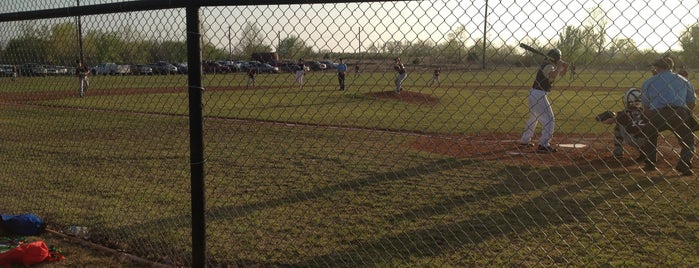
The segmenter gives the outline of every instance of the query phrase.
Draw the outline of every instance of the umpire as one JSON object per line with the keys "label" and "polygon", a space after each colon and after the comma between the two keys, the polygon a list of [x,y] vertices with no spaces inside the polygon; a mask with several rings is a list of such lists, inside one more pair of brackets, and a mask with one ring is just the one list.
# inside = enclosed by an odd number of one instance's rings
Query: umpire
{"label": "umpire", "polygon": [[642,104],[648,118],[648,124],[642,128],[642,132],[648,140],[640,147],[646,158],[643,170],[648,171],[656,170],[657,152],[657,142],[660,131],[671,130],[677,137],[681,147],[680,158],[675,168],[682,176],[690,176],[694,175],[691,162],[695,153],[694,134],[690,125],[694,123],[692,113],[697,99],[694,87],[683,77],[671,71],[674,66],[673,60],[667,56],[654,61],[651,65],[653,69],[653,76],[644,82],[642,86]]}

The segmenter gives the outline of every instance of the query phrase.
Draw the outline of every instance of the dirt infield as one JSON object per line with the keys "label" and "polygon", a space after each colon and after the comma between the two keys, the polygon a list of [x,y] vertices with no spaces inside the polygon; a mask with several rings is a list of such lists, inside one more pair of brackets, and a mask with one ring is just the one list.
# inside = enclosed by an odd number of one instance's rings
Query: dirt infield
{"label": "dirt infield", "polygon": [[[592,166],[602,168],[629,167],[639,165],[632,160],[638,156],[638,152],[626,145],[627,155],[618,159],[612,156],[613,138],[611,133],[602,135],[584,134],[562,134],[554,135],[553,146],[559,146],[559,152],[548,154],[536,153],[535,148],[521,148],[517,142],[521,133],[482,133],[473,135],[422,135],[417,137],[411,147],[418,150],[451,157],[479,160],[494,161],[515,165],[526,165],[543,167],[558,166]],[[365,95],[374,98],[395,100],[418,105],[435,105],[440,102],[439,98],[426,94],[408,91],[402,91],[399,95],[392,91],[366,93]],[[0,102],[11,103],[17,103],[77,97],[77,92],[68,91],[58,92],[14,93],[0,94]],[[186,93],[188,88],[142,88],[101,90],[91,90],[86,97],[95,96],[130,95],[168,93]],[[666,140],[671,143],[666,146],[659,146],[659,159],[665,157],[665,161],[658,161],[658,168],[670,168],[677,160],[677,148],[675,138],[671,136]],[[257,87],[253,89],[248,89],[244,87],[213,87],[204,89],[207,91],[256,90],[269,89],[266,87]],[[574,145],[574,148],[562,147],[558,145]]]}
{"label": "dirt infield", "polygon": [[[638,150],[629,146],[625,146],[626,151],[624,157],[614,157],[612,152],[613,148],[613,133],[601,134],[562,134],[554,135],[553,146],[559,150],[554,153],[537,153],[534,147],[520,147],[518,141],[522,133],[483,133],[472,135],[426,135],[418,136],[412,146],[415,149],[445,156],[467,159],[494,161],[514,165],[525,165],[541,167],[589,167],[595,169],[613,169],[630,170],[637,169],[644,163],[638,163],[634,160],[640,155]],[[429,95],[406,91],[396,94],[390,91],[365,94],[373,97],[407,102],[422,105],[434,105],[439,103],[439,99]],[[665,140],[659,138],[658,168],[663,169],[672,169],[678,158],[679,147],[674,136],[668,135]],[[537,137],[533,137],[535,142]]]}

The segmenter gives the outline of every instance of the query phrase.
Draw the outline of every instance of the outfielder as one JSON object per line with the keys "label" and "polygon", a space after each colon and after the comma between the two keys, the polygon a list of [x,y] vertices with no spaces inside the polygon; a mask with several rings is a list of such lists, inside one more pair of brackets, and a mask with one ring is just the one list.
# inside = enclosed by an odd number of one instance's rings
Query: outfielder
{"label": "outfielder", "polygon": [[[639,150],[641,145],[644,141],[644,137],[641,130],[648,122],[643,110],[641,99],[641,91],[636,88],[631,88],[623,95],[624,110],[615,113],[607,112],[600,114],[596,119],[605,124],[616,124],[614,128],[614,146],[613,155],[616,157],[622,157],[624,154],[623,144],[626,143]],[[644,160],[643,154],[635,160],[641,161]]]}
{"label": "outfielder", "polygon": [[538,153],[550,153],[558,151],[549,145],[553,135],[555,120],[551,105],[547,95],[550,91],[554,82],[557,77],[566,75],[568,64],[561,60],[561,50],[554,48],[547,53],[547,58],[540,66],[537,71],[536,76],[528,96],[529,118],[526,124],[524,132],[520,140],[520,145],[526,147],[534,147],[530,142],[538,123],[542,123],[542,132],[537,149]]}

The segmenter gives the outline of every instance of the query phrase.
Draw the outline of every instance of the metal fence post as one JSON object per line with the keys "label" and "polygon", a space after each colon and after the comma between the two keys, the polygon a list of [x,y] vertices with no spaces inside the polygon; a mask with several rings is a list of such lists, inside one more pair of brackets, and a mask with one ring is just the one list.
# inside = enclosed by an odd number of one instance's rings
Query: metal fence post
{"label": "metal fence post", "polygon": [[190,141],[191,189],[192,229],[192,267],[205,267],[206,255],[205,212],[204,163],[203,117],[201,61],[201,35],[199,1],[194,1],[186,7],[186,18],[188,62],[189,70],[188,75],[189,97]]}

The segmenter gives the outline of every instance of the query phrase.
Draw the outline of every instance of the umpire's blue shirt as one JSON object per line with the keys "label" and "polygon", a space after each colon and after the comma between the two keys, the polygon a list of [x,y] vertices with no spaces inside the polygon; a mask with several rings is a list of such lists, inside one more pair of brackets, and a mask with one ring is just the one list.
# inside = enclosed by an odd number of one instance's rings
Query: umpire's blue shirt
{"label": "umpire's blue shirt", "polygon": [[343,63],[341,63],[336,66],[338,67],[336,67],[338,72],[345,72],[347,69],[347,65]]}
{"label": "umpire's blue shirt", "polygon": [[644,107],[650,110],[653,110],[669,106],[676,107],[683,107],[688,108],[688,103],[694,103],[697,99],[694,87],[690,84],[688,80],[683,77],[668,70],[664,70],[645,81],[642,87],[642,103]]}

